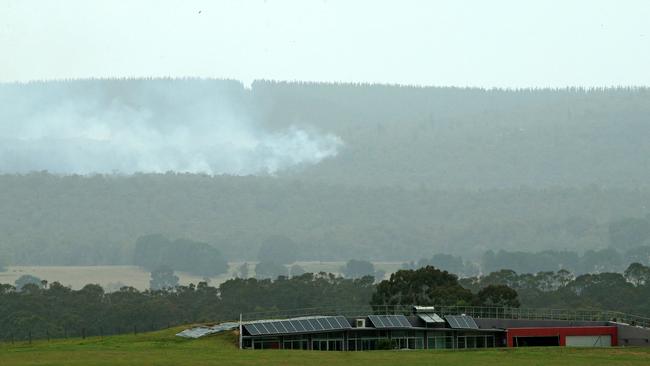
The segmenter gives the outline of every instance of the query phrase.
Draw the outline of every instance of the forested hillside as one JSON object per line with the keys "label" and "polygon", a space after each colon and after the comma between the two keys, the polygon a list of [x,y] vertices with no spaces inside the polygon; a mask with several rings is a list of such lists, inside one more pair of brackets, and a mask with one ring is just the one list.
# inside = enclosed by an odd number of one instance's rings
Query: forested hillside
{"label": "forested hillside", "polygon": [[[650,201],[650,190],[600,189],[592,186],[579,189],[559,188],[539,190],[529,188],[476,191],[407,190],[398,187],[386,188],[356,187],[281,180],[269,177],[214,177],[184,174],[117,176],[53,176],[42,172],[23,176],[0,175],[0,243],[14,264],[132,264],[135,241],[142,235],[159,233],[171,238],[186,238],[206,242],[216,247],[229,259],[257,260],[257,251],[263,240],[277,234],[288,236],[300,245],[299,260],[346,260],[352,258],[379,260],[416,260],[437,253],[459,254],[468,259],[479,258],[486,250],[537,251],[552,249],[579,251],[613,246],[622,251],[648,244],[642,232],[638,238],[616,237],[611,243],[610,226],[621,218],[644,216]],[[648,224],[645,220],[633,220],[641,222],[641,229]]]}
{"label": "forested hillside", "polygon": [[312,125],[341,136],[346,145],[338,158],[325,161],[301,174],[301,179],[368,185],[430,186],[455,189],[460,187],[479,189],[527,186],[532,187],[575,186],[587,185],[636,187],[648,185],[650,174],[650,146],[646,142],[650,136],[650,90],[646,88],[534,90],[493,90],[454,88],[427,88],[369,85],[304,84],[259,82],[253,84],[252,92],[255,100],[267,105],[265,113],[271,124],[282,127],[288,124]]}
{"label": "forested hillside", "polygon": [[[49,118],[38,110],[65,115],[62,111],[74,110],[74,118],[86,119],[88,123],[117,121],[126,113],[136,119],[151,118],[168,132],[187,126],[208,129],[208,121],[225,128],[235,124],[246,125],[252,121],[256,127],[281,131],[290,126],[321,131],[339,136],[344,144],[336,157],[278,174],[292,178],[337,184],[415,187],[425,186],[448,189],[468,188],[477,189],[513,187],[598,186],[635,188],[650,183],[650,123],[650,88],[488,90],[472,88],[451,88],[342,84],[292,83],[260,81],[254,82],[250,90],[231,80],[159,79],[127,79],[123,80],[87,80],[0,85],[0,118],[14,120],[17,126],[24,122]],[[84,126],[79,120],[71,125],[58,120],[58,126]],[[8,168],[30,162],[3,162]],[[13,156],[8,149],[0,160]],[[101,135],[102,128],[91,136]],[[199,118],[203,124],[193,124]],[[119,109],[108,109],[117,104]],[[129,124],[120,120],[120,126]]]}
{"label": "forested hillside", "polygon": [[[231,80],[88,80],[78,81],[0,85],[0,107],[22,102],[16,95],[48,95],[54,107],[60,95],[62,107],[88,89],[106,105],[118,102],[142,115],[159,117],[170,129],[185,122],[175,108],[205,108],[206,99],[194,106],[193,97],[202,95],[240,111],[268,131],[285,131],[292,126],[337,136],[342,143],[336,154],[314,164],[298,164],[270,174],[242,176],[187,174],[54,175],[43,172],[20,174],[6,170],[0,179],[0,264],[133,264],[134,244],[141,235],[156,234],[205,242],[219,249],[228,260],[255,260],[260,243],[272,235],[285,235],[300,244],[299,260],[345,260],[353,258],[408,261],[431,257],[435,253],[461,254],[466,259],[477,260],[489,249],[534,252],[550,249],[580,252],[612,246],[621,251],[648,244],[647,237],[611,236],[617,222],[636,219],[644,233],[650,212],[650,122],[650,90],[644,88],[536,90],[495,90],[368,85],[255,82],[250,90]],[[152,90],[171,90],[177,98],[135,95],[144,83]],[[0,116],[20,123],[28,115],[0,112]],[[3,161],[5,168],[21,162]]]}

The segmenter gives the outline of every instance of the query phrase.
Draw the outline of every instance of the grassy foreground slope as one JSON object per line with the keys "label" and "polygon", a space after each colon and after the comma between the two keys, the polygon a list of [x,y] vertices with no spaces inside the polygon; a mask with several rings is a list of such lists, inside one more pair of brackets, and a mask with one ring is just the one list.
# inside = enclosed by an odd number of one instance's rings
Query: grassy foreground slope
{"label": "grassy foreground slope", "polygon": [[39,341],[32,344],[0,344],[0,365],[199,365],[397,365],[572,365],[650,365],[650,349],[637,348],[581,349],[562,348],[494,349],[483,351],[390,351],[354,352],[281,351],[277,350],[261,351],[239,351],[235,345],[235,336],[231,334],[215,336],[197,340],[185,340],[174,336],[178,328],[153,333],[107,337],[102,339],[97,338],[48,341]]}

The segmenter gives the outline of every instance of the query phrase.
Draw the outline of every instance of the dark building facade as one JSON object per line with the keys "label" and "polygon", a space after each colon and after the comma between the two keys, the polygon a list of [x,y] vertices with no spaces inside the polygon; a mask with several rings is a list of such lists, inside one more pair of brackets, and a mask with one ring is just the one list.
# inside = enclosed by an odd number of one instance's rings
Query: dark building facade
{"label": "dark building facade", "polygon": [[474,318],[463,314],[439,316],[431,308],[415,307],[412,315],[371,315],[355,317],[335,316],[312,316],[287,319],[259,320],[240,324],[240,347],[244,349],[290,349],[340,351],[361,351],[383,349],[467,349],[501,347],[549,346],[604,347],[621,345],[650,346],[650,329],[621,323],[601,321],[539,320]]}

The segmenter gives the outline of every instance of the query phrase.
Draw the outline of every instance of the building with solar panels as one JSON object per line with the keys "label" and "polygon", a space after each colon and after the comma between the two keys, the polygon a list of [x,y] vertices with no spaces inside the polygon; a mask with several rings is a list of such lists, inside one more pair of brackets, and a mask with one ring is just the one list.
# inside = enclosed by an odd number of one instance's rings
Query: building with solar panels
{"label": "building with solar panels", "polygon": [[414,349],[443,349],[484,348],[505,345],[506,334],[503,329],[492,328],[484,329],[480,328],[472,317],[461,314],[440,316],[433,312],[434,308],[422,307],[414,307],[413,315],[371,315],[356,317],[334,316],[313,316],[279,320],[261,320],[243,323],[240,328],[240,344],[243,349],[292,349],[350,351],[372,350],[385,348]]}
{"label": "building with solar panels", "polygon": [[309,316],[289,319],[257,320],[239,323],[240,347],[248,349],[293,349],[339,351],[357,351],[381,349],[465,349],[499,347],[553,346],[590,347],[631,346],[650,346],[650,319],[619,313],[592,311],[537,311],[499,308],[467,308],[474,316],[453,313],[446,309],[436,312],[434,307],[413,306],[411,313],[406,308],[390,315],[338,316]]}

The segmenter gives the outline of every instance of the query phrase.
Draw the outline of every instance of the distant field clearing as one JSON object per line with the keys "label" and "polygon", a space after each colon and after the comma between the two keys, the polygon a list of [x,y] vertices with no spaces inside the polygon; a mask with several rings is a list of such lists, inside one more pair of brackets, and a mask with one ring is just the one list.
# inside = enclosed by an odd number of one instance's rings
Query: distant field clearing
{"label": "distant field clearing", "polygon": [[[136,266],[10,266],[6,272],[0,272],[0,283],[7,283],[12,284],[21,276],[27,274],[52,282],[57,281],[74,289],[79,289],[88,284],[98,284],[108,291],[114,291],[123,286],[132,286],[141,290],[148,289],[150,277],[149,272]],[[298,262],[307,272],[327,272],[338,273],[344,262]],[[215,286],[235,276],[237,268],[244,262],[230,262],[228,274],[210,278],[210,285]],[[185,285],[192,283],[196,284],[205,278],[182,272],[177,272],[180,284]],[[387,275],[399,269],[401,262],[379,262],[374,265],[378,269],[386,271]],[[249,273],[253,276],[255,262],[249,262]]]}

